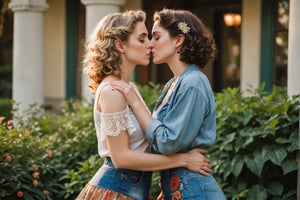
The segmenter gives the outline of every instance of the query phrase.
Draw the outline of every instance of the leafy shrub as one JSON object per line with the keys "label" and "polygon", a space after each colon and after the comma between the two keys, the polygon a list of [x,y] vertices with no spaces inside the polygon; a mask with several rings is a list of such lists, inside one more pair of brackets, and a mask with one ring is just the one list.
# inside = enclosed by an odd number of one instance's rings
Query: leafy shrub
{"label": "leafy shrub", "polygon": [[30,123],[32,127],[25,126],[23,127],[14,127],[13,119],[6,120],[2,117],[0,127],[1,133],[0,144],[1,142],[0,151],[1,156],[0,165],[0,185],[1,183],[0,194],[1,199],[17,199],[17,197],[27,199],[47,199],[49,193],[53,191],[51,184],[54,182],[47,180],[51,180],[51,176],[46,176],[50,172],[48,163],[50,163],[53,158],[53,152],[47,140],[41,136],[40,131],[41,130],[38,126],[37,122]]}
{"label": "leafy shrub", "polygon": [[12,68],[7,66],[0,66],[0,97],[3,98],[10,98],[12,94]]}
{"label": "leafy shrub", "polygon": [[[89,160],[93,156],[97,155],[95,147],[96,145],[91,106],[86,106],[74,101],[68,101],[60,114],[56,115],[48,113],[41,114],[42,108],[34,105],[23,113],[24,117],[15,118],[16,124],[11,120],[6,120],[1,118],[0,130],[1,134],[0,141],[0,153],[1,157],[0,164],[0,199],[74,199],[76,193],[69,186],[72,177],[68,177],[68,172],[78,168],[82,167],[84,162]],[[82,175],[81,179],[86,177]]]}
{"label": "leafy shrub", "polygon": [[299,117],[299,99],[295,97],[290,98],[286,94],[286,89],[275,87],[271,94],[265,94],[262,87],[256,91],[251,91],[253,96],[244,97],[238,88],[231,89],[229,88],[220,93],[216,94],[217,112],[217,138],[216,142],[209,150],[211,163],[216,177],[220,178],[219,182],[221,182],[228,199],[296,199],[297,171],[296,153],[298,149]]}
{"label": "leafy shrub", "polygon": [[154,82],[149,82],[148,85],[140,86],[142,85],[137,85],[140,92],[145,102],[150,110],[151,111],[152,111],[155,105],[155,104],[159,97],[162,89],[162,86],[158,84],[152,83]]}
{"label": "leafy shrub", "polygon": [[[71,100],[66,102],[60,114],[47,113],[42,106],[33,105],[20,116],[13,119],[2,116],[0,119],[0,153],[1,157],[0,162],[0,199],[24,199],[28,200],[43,199],[74,199],[80,191],[95,173],[101,165],[103,161],[98,155],[97,148],[97,141],[94,128],[92,105],[74,100]],[[151,100],[153,106],[153,100],[158,94],[159,86],[151,84],[146,86],[139,86],[144,93],[146,101]]]}
{"label": "leafy shrub", "polygon": [[[232,88],[216,94],[217,116],[217,139],[215,143],[210,149],[209,154],[215,177],[221,185],[229,199],[295,199],[297,164],[295,158],[298,147],[299,117],[299,99],[287,97],[285,88],[275,88],[271,94],[265,94],[262,88],[254,92],[253,96],[244,97],[238,88]],[[18,124],[7,118],[0,117],[0,199],[53,200],[66,199],[70,200],[75,198],[80,191],[102,164],[103,160],[97,154],[97,142],[94,127],[92,105],[73,100],[67,101],[60,114],[45,113],[41,107],[34,105],[24,113],[22,117],[14,119]],[[160,86],[152,83],[146,86],[138,86],[146,103],[152,111],[155,102],[161,90]],[[159,176],[157,172],[153,175],[151,194],[155,197],[159,192],[158,184]]]}
{"label": "leafy shrub", "polygon": [[12,106],[11,99],[7,98],[0,98],[0,116],[5,116],[7,118],[11,118],[12,115],[11,114]]}

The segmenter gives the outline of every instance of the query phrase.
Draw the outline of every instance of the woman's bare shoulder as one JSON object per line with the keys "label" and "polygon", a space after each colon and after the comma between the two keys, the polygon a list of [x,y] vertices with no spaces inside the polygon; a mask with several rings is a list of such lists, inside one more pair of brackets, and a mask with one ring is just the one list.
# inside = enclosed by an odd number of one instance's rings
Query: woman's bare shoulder
{"label": "woman's bare shoulder", "polygon": [[123,111],[127,106],[127,104],[126,100],[122,94],[118,91],[116,90],[112,90],[111,86],[109,84],[105,86],[104,86],[99,96],[97,105],[98,109],[100,105],[101,111],[103,113],[111,113]]}

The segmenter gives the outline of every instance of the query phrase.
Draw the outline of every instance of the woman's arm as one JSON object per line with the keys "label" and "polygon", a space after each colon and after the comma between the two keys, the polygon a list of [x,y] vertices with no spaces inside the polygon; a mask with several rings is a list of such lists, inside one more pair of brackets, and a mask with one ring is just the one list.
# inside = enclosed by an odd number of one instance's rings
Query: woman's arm
{"label": "woman's arm", "polygon": [[[148,171],[165,169],[177,167],[185,167],[189,169],[200,173],[207,176],[210,172],[210,162],[203,154],[207,153],[207,150],[197,149],[193,150],[187,153],[182,153],[170,155],[168,156],[156,154],[146,153],[134,151],[130,149],[129,138],[129,134],[125,130],[120,132],[117,136],[106,136],[106,142],[107,142],[111,157],[116,167],[137,170]],[[104,113],[111,113],[118,112],[124,110],[127,105],[127,103],[124,97],[120,92],[111,90],[109,86],[103,89],[98,100],[97,105],[98,110]],[[145,110],[145,114],[147,113],[149,116],[149,112],[142,106]]]}
{"label": "woman's arm", "polygon": [[121,92],[126,98],[128,104],[131,108],[135,114],[141,126],[144,131],[146,130],[147,126],[153,119],[151,115],[148,111],[146,107],[144,105],[142,101],[137,94],[133,86],[122,81],[112,81],[111,84],[110,84],[113,90],[117,90]]}
{"label": "woman's arm", "polygon": [[165,155],[148,153],[139,152],[131,150],[129,146],[129,136],[126,131],[122,131],[118,136],[108,136],[106,140],[110,151],[112,160],[116,167],[121,168],[136,170],[147,171],[161,170],[166,169],[177,167],[185,167],[193,171],[200,173],[204,175],[208,175],[211,171],[210,166],[210,162],[203,154],[207,153],[207,151],[202,149],[196,149],[192,150],[187,153],[179,153],[166,156]]}
{"label": "woman's arm", "polygon": [[[154,150],[163,154],[172,154],[184,150],[189,149],[191,145],[197,136],[199,130],[202,125],[202,122],[206,114],[206,103],[203,99],[197,88],[191,87],[186,87],[186,89],[176,94],[176,100],[173,105],[168,107],[168,110],[163,122],[152,118],[143,111],[143,106],[132,87],[124,82],[120,81],[112,81],[111,85],[113,89],[118,90],[125,96],[129,104],[136,115],[138,120],[142,126],[143,130],[145,131],[147,140],[151,143]],[[209,145],[215,138],[215,134],[213,131],[210,135],[201,136],[204,144]]]}
{"label": "woman's arm", "polygon": [[208,135],[204,135],[204,131],[199,134],[199,130],[204,127],[203,121],[207,113],[206,109],[207,105],[200,94],[198,90],[194,88],[188,88],[177,93],[173,100],[169,104],[165,115],[163,119],[163,122],[159,120],[154,120],[149,123],[145,131],[145,135],[148,141],[151,143],[154,150],[163,154],[171,154],[176,152],[185,151],[194,147],[193,144],[198,144],[200,139],[202,145],[209,145],[212,140],[211,138],[215,136],[215,131]]}

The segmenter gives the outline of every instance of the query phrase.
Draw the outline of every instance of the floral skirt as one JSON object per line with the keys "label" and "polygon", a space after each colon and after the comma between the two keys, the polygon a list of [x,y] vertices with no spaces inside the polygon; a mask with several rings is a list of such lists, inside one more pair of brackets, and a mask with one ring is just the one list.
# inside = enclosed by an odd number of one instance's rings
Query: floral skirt
{"label": "floral skirt", "polygon": [[114,191],[101,188],[96,187],[98,186],[89,185],[91,184],[86,184],[86,185],[82,190],[76,199],[77,200],[133,200],[133,198],[126,196],[120,193]]}

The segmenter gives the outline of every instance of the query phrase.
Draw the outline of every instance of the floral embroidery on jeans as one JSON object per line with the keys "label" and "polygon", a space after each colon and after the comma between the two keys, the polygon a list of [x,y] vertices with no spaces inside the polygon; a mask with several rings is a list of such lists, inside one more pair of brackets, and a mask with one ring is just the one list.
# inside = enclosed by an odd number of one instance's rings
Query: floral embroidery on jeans
{"label": "floral embroidery on jeans", "polygon": [[181,193],[182,189],[182,185],[180,177],[178,175],[174,175],[176,176],[173,176],[170,182],[170,187],[173,193],[172,194],[172,200],[181,200],[183,199]]}

